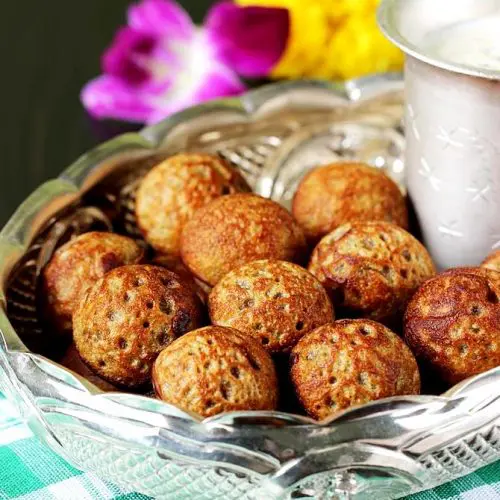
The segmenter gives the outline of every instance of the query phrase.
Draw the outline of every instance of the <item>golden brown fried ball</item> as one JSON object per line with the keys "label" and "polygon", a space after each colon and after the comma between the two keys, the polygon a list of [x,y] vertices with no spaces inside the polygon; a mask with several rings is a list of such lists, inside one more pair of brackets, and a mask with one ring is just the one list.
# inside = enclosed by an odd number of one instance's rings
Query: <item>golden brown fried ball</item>
{"label": "golden brown fried ball", "polygon": [[400,319],[408,301],[419,286],[435,274],[435,268],[427,251],[414,237],[398,226],[385,222],[354,222],[342,226],[323,238],[314,251],[309,266],[309,271],[316,276],[330,293],[337,313],[350,317],[365,317],[392,325],[394,321]]}
{"label": "golden brown fried ball", "polygon": [[153,363],[159,353],[174,340],[185,333],[201,326],[203,317],[200,303],[194,292],[175,274],[161,267],[146,265],[133,265],[118,268],[107,274],[92,287],[74,315],[74,340],[81,357],[98,375],[112,383],[132,388],[141,386],[149,380]]}
{"label": "golden brown fried ball", "polygon": [[75,310],[87,291],[94,283],[108,272],[117,267],[140,262],[144,254],[143,250],[133,239],[106,232],[89,232],[78,236],[59,248],[54,254],[42,273],[41,288],[41,296],[43,300],[43,315],[57,331],[68,336],[72,333],[72,318]]}
{"label": "golden brown fried ball", "polygon": [[405,200],[397,184],[381,170],[361,163],[335,163],[313,169],[307,174],[301,182],[295,194],[293,202],[292,213],[303,229],[309,241],[315,244],[324,236],[343,224],[357,220],[364,221],[373,221],[377,220],[391,222],[404,228],[408,228],[408,216]]}
{"label": "golden brown fried ball", "polygon": [[274,366],[271,357],[258,342],[244,334],[233,329],[215,326],[210,326],[189,333],[177,340],[161,352],[155,363],[152,376],[156,393],[163,400],[183,409],[205,417],[228,411],[247,410],[272,410],[276,408],[278,397],[277,380]]}
{"label": "golden brown fried ball", "polygon": [[481,265],[481,267],[493,270],[499,272],[500,272],[500,250],[497,250],[489,255],[483,262]]}
{"label": "golden brown fried ball", "polygon": [[181,253],[183,261],[193,274],[206,283],[214,285],[226,274],[233,269],[254,260],[271,259],[291,261],[299,261],[304,258],[306,249],[305,238],[301,229],[287,210],[275,202],[253,194],[236,194],[218,198],[199,210],[185,226],[181,242]]}
{"label": "golden brown fried ball", "polygon": [[252,262],[236,269],[225,275],[213,289],[209,297],[209,305],[210,317],[213,324],[234,328],[255,338],[270,352],[278,352],[287,351],[296,344],[304,334],[334,319],[333,307],[325,290],[318,280],[307,271],[295,264],[283,261],[262,260]]}
{"label": "golden brown fried ball", "polygon": [[291,377],[300,401],[309,415],[316,419],[322,419],[348,407],[391,396],[415,394],[420,393],[420,377],[416,361],[410,350],[396,334],[382,325],[370,320],[340,320],[317,329],[303,337],[292,351],[291,360]]}
{"label": "golden brown fried ball", "polygon": [[196,210],[222,195],[243,191],[251,191],[243,177],[224,160],[214,155],[189,153],[172,156],[155,167],[144,177],[137,192],[136,207],[136,214],[139,227],[145,238],[157,251],[178,257],[180,250],[180,239],[182,230],[187,221],[192,217]]}
{"label": "golden brown fried ball", "polygon": [[475,268],[459,268],[444,273],[425,283],[417,292],[409,303],[404,319],[405,339],[416,355],[443,378],[447,383],[454,384],[473,375],[483,372],[500,365],[500,273],[489,269]]}

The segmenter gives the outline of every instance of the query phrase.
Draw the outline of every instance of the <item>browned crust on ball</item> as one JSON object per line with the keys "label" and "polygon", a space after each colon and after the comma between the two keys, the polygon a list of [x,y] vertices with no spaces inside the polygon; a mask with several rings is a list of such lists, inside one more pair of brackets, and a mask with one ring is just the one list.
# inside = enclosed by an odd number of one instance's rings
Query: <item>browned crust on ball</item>
{"label": "browned crust on ball", "polygon": [[290,262],[261,260],[240,267],[225,275],[214,288],[209,297],[209,310],[212,323],[222,326],[231,327],[255,338],[270,352],[280,352],[287,351],[292,347],[308,332],[334,319],[333,307],[325,290],[316,278],[303,268]]}
{"label": "browned crust on ball", "polygon": [[70,336],[72,328],[72,317],[81,299],[92,285],[106,273],[119,266],[138,263],[142,260],[144,253],[143,249],[133,240],[127,237],[105,232],[89,232],[78,236],[62,246],[56,251],[42,273],[41,286],[41,295],[43,299],[43,315],[60,333]]}
{"label": "browned crust on ball", "polygon": [[416,361],[410,350],[396,334],[381,324],[368,320],[340,320],[328,325],[322,326],[305,336],[291,352],[291,377],[300,401],[309,415],[316,419],[320,420],[348,407],[391,396],[415,394],[420,393],[420,377]]}
{"label": "browned crust on ball", "polygon": [[185,226],[181,240],[181,253],[183,261],[193,274],[203,281],[214,286],[227,272],[253,260],[268,259],[291,261],[299,261],[305,257],[306,246],[304,234],[289,212],[277,203],[259,196],[250,194],[236,194],[218,198],[199,210]]}
{"label": "browned crust on ball", "polygon": [[453,384],[474,375],[500,365],[500,273],[492,270],[479,268],[459,268],[444,273],[427,282],[419,289],[410,302],[406,311],[404,320],[405,338],[417,357],[433,368],[446,382]]}
{"label": "browned crust on ball", "polygon": [[316,276],[330,293],[336,311],[345,316],[365,317],[392,325],[395,321],[400,320],[408,301],[419,286],[435,274],[435,269],[427,250],[412,236],[401,228],[393,224],[384,222],[355,222],[342,226],[323,238],[314,251],[309,266],[309,271]]}
{"label": "browned crust on ball", "polygon": [[147,265],[134,265],[118,268],[107,274],[92,287],[74,315],[74,336],[75,344],[83,360],[100,376],[111,383],[133,388],[143,385],[149,380],[153,363],[159,353],[174,340],[185,333],[201,326],[203,317],[200,303],[194,292],[174,273],[160,267]]}
{"label": "browned crust on ball", "polygon": [[163,254],[158,254],[153,258],[152,263],[165,268],[177,274],[185,283],[187,285],[193,289],[203,304],[207,304],[208,296],[212,288],[204,283],[195,278],[179,257],[173,259]]}
{"label": "browned crust on ball", "polygon": [[118,388],[112,384],[101,378],[90,369],[82,360],[73,342],[67,350],[63,357],[58,363],[76,373],[96,386],[103,391],[107,392],[119,390]]}
{"label": "browned crust on ball", "polygon": [[272,410],[276,408],[278,399],[277,380],[274,365],[270,356],[257,341],[236,330],[215,326],[211,326],[191,332],[177,340],[161,352],[154,365],[153,374],[153,382],[156,393],[163,400],[186,410],[205,417],[228,411],[249,410]]}
{"label": "browned crust on ball", "polygon": [[489,255],[483,262],[481,265],[481,267],[493,270],[499,272],[500,272],[500,250],[497,250]]}
{"label": "browned crust on ball", "polygon": [[187,221],[192,217],[196,210],[222,195],[243,191],[250,191],[249,187],[239,172],[218,156],[206,154],[186,153],[172,156],[155,167],[144,177],[137,192],[136,207],[136,214],[139,227],[145,238],[157,251],[171,255],[178,256],[180,252],[180,239],[182,230]]}
{"label": "browned crust on ball", "polygon": [[397,184],[381,170],[362,163],[334,163],[329,165],[316,168],[309,172],[300,183],[293,199],[292,213],[303,229],[309,241],[315,244],[324,236],[342,224],[358,220],[363,221],[370,221],[379,220],[393,223],[406,229],[408,225],[408,216],[405,200]]}

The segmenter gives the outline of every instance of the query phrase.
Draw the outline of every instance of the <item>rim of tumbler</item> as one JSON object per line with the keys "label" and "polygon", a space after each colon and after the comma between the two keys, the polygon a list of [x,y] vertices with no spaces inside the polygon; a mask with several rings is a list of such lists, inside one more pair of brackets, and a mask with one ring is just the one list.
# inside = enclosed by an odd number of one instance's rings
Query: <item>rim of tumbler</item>
{"label": "rim of tumbler", "polygon": [[438,57],[425,51],[420,47],[409,41],[400,30],[397,19],[397,11],[404,9],[404,5],[409,0],[382,0],[377,12],[377,20],[380,28],[385,36],[398,47],[407,55],[426,63],[432,66],[459,74],[490,80],[500,80],[500,70],[473,67],[465,64],[455,63]]}

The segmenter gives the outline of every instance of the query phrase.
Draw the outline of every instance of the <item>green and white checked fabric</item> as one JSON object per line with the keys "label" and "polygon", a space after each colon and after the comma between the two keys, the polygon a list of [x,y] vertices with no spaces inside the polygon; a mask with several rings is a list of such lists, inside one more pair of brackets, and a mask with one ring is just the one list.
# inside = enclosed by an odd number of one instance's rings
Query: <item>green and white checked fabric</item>
{"label": "green and white checked fabric", "polygon": [[82,472],[74,468],[34,437],[30,430],[18,417],[13,406],[0,394],[0,499],[39,500],[143,500],[150,498],[136,493],[123,491],[115,485],[104,482],[93,474]]}
{"label": "green and white checked fabric", "polygon": [[[27,426],[18,418],[13,407],[0,393],[0,500],[145,500],[149,497],[135,493],[123,491],[115,485],[102,481],[93,474],[81,472],[75,469],[35,438]],[[500,500],[500,461],[461,479],[434,489],[408,497],[407,500]]]}

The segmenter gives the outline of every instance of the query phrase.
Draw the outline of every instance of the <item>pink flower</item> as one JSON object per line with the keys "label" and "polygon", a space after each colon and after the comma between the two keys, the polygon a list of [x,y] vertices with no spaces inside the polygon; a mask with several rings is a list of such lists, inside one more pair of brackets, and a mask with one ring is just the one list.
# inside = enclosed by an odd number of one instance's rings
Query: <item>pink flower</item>
{"label": "pink flower", "polygon": [[112,44],[102,56],[102,75],[88,83],[82,90],[81,98],[85,107],[94,118],[108,118],[149,124],[154,123],[171,114],[194,104],[218,97],[240,95],[246,89],[240,77],[260,77],[268,75],[285,51],[289,30],[289,18],[287,9],[256,7],[240,7],[229,1],[224,1],[214,6],[208,14],[204,27],[196,27],[186,12],[172,0],[143,0],[128,9],[128,25],[119,30]]}

